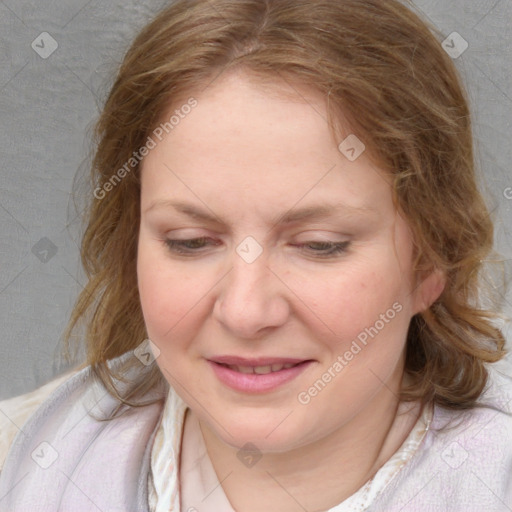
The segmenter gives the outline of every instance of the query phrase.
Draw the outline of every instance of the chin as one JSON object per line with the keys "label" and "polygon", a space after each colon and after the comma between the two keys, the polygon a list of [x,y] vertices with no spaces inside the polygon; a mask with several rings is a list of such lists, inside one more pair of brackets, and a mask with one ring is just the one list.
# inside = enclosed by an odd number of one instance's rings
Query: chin
{"label": "chin", "polygon": [[305,425],[303,419],[296,418],[289,407],[285,410],[271,413],[263,410],[252,413],[246,412],[243,418],[237,418],[219,417],[219,423],[211,421],[211,418],[205,418],[201,415],[201,423],[206,423],[210,431],[226,444],[237,450],[243,449],[249,443],[253,445],[260,451],[264,453],[275,453],[286,452],[302,446],[308,443],[307,435],[304,431]]}

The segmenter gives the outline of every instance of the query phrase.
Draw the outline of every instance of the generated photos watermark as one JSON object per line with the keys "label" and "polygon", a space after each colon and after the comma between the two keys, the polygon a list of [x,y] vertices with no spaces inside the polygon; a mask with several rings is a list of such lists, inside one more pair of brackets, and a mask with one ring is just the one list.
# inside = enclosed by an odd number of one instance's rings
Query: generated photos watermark
{"label": "generated photos watermark", "polygon": [[363,349],[368,344],[369,338],[373,339],[388,324],[394,319],[396,315],[402,311],[403,307],[399,302],[395,302],[385,313],[380,314],[379,318],[373,325],[362,330],[351,343],[350,348],[346,350],[343,354],[339,355],[333,363],[308,389],[301,392],[296,396],[300,404],[305,405],[309,404],[313,398],[317,396]]}
{"label": "generated photos watermark", "polygon": [[131,157],[111,176],[109,180],[94,189],[93,194],[96,199],[101,200],[123,180],[143,159],[153,149],[157,146],[157,141],[161,142],[167,133],[168,135],[198,104],[197,100],[191,97],[179,108],[174,111],[168,121],[162,123],[152,131],[152,135],[148,136],[145,144],[136,151],[133,152]]}

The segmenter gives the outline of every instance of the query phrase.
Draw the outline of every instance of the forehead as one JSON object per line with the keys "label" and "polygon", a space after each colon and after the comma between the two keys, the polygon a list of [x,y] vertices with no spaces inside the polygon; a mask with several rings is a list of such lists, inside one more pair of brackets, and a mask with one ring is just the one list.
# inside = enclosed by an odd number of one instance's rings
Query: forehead
{"label": "forehead", "polygon": [[[179,123],[162,138],[145,158],[142,165],[142,200],[147,207],[150,202],[185,196],[214,200],[221,198],[237,199],[247,207],[251,204],[291,206],[300,202],[303,207],[307,201],[342,202],[354,208],[389,206],[391,195],[389,180],[363,153],[354,161],[349,160],[333,138],[327,123],[327,107],[324,99],[318,92],[302,89],[293,90],[286,82],[262,85],[242,75],[233,74],[222,78],[194,96],[198,104],[186,115],[182,115]],[[169,118],[178,108],[176,103],[162,118]],[[285,91],[278,90],[278,86],[287,87]]]}

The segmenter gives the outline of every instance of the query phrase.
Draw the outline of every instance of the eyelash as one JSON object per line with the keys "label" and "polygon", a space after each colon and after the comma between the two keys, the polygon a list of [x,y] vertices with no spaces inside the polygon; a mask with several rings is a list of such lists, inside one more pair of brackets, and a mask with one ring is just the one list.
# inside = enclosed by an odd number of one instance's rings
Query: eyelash
{"label": "eyelash", "polygon": [[[312,249],[310,254],[313,254],[314,257],[325,258],[338,255],[346,252],[350,244],[350,241],[336,242],[325,242],[312,242],[294,245],[304,251],[304,247],[317,245],[326,248],[326,246],[329,250],[325,252]],[[165,239],[163,242],[171,252],[186,256],[193,256],[199,252],[204,246],[192,248],[185,246],[192,243],[199,243],[201,244],[211,239],[204,237],[180,240],[170,239]],[[216,242],[212,245],[218,245]]]}

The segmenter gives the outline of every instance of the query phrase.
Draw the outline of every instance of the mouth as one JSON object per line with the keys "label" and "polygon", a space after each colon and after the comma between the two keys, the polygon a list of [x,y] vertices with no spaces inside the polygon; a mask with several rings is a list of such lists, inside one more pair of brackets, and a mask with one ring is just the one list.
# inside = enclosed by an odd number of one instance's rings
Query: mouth
{"label": "mouth", "polygon": [[289,382],[295,378],[307,368],[314,361],[310,359],[306,360],[286,358],[260,358],[248,359],[231,356],[222,356],[208,359],[208,362],[212,368],[214,373],[221,382],[229,387],[238,391],[253,393],[266,392],[273,390]]}
{"label": "mouth", "polygon": [[252,374],[265,375],[271,373],[278,372],[284,369],[289,369],[302,363],[276,363],[264,365],[251,366],[247,365],[230,365],[222,363],[216,363],[229,369],[240,373],[247,374]]}

